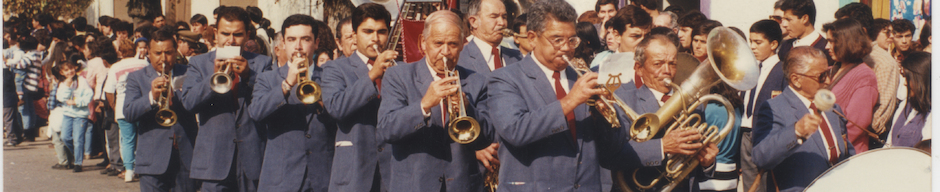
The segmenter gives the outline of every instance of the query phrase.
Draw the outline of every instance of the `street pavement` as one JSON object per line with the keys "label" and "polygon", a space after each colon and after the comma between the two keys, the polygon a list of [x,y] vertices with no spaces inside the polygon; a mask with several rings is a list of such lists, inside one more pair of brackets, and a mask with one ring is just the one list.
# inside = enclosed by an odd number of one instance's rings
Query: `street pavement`
{"label": "street pavement", "polygon": [[122,178],[104,175],[98,173],[105,168],[94,165],[103,161],[103,159],[84,159],[83,172],[75,173],[70,170],[55,170],[50,167],[56,163],[55,151],[49,139],[44,136],[36,137],[36,142],[25,142],[13,147],[3,146],[3,191],[19,192],[24,191],[59,191],[63,192],[78,191],[136,192],[140,191],[138,182],[125,183]]}

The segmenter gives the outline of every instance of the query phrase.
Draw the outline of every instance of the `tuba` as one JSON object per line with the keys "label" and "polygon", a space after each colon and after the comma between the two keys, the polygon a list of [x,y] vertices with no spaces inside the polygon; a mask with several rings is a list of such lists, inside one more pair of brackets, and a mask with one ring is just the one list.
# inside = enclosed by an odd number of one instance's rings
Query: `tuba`
{"label": "tuba", "polygon": [[155,98],[159,109],[155,115],[155,120],[159,126],[168,127],[175,125],[177,121],[177,116],[175,112],[169,109],[170,105],[170,101],[172,98],[172,89],[170,81],[171,77],[169,71],[166,67],[166,63],[162,64],[164,71],[162,75],[166,79],[166,83],[164,85],[168,90],[160,94],[158,98]]}
{"label": "tuba", "polygon": [[219,72],[215,72],[211,77],[210,87],[215,93],[223,94],[227,93],[231,90],[233,85],[232,76],[228,74],[232,64],[227,62],[224,70]]}
{"label": "tuba", "polygon": [[[307,71],[300,71],[298,74],[299,81],[298,86],[296,93],[297,98],[304,104],[312,104],[317,102],[321,100],[321,89],[319,85],[315,82],[309,79],[307,75]],[[304,54],[296,53],[294,58],[302,60],[297,68],[301,68],[307,66],[312,66],[307,62],[309,61]]]}
{"label": "tuba", "polygon": [[[620,74],[616,75],[611,75],[605,85],[600,85],[605,89],[605,93],[589,100],[587,103],[590,106],[594,107],[613,128],[620,128],[621,126],[619,119],[617,117],[617,111],[610,107],[616,106],[624,110],[628,118],[632,120],[636,119],[640,116],[613,92],[621,86]],[[577,60],[574,62],[570,61],[567,56],[563,56],[563,58],[577,73],[580,78],[584,73],[591,72],[587,65],[583,60]]]}
{"label": "tuba", "polygon": [[[458,77],[458,78],[454,83],[458,86],[457,93],[456,93],[445,98],[445,103],[450,104],[448,108],[448,117],[450,120],[447,127],[448,133],[451,139],[457,143],[466,144],[473,142],[478,138],[481,132],[481,127],[477,120],[467,115],[465,106],[464,95],[459,78],[459,73],[455,68],[454,70],[445,72],[447,77]],[[455,100],[458,100],[458,105],[453,105],[450,103]],[[444,58],[444,62],[446,63],[448,59]]]}
{"label": "tuba", "polygon": [[[651,139],[659,133],[662,125],[670,125],[665,132],[680,130],[695,130],[703,135],[701,142],[704,146],[720,142],[731,131],[734,120],[734,109],[728,100],[717,94],[707,94],[711,87],[720,83],[725,83],[738,90],[747,90],[755,87],[759,73],[756,62],[747,42],[736,33],[726,27],[719,27],[714,29],[709,33],[707,41],[708,60],[699,65],[690,77],[679,86],[667,80],[668,84],[673,87],[675,94],[655,113],[644,114],[635,120],[631,128],[631,139],[641,142]],[[633,173],[633,182],[640,190],[647,190],[652,188],[664,179],[669,182],[660,190],[671,191],[700,164],[695,157],[704,149],[700,149],[692,155],[668,155],[665,172],[659,175],[648,184],[642,184],[636,179],[637,171]],[[716,126],[708,126],[700,115],[692,113],[693,110],[710,102],[718,102],[723,104],[728,114],[727,124],[719,130]],[[613,176],[615,183],[623,189],[629,189],[622,174],[618,171]]]}

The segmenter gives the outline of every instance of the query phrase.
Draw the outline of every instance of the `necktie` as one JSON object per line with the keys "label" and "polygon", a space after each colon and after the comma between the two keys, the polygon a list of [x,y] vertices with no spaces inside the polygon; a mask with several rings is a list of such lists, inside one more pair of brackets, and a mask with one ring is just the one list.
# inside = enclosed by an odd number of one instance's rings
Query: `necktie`
{"label": "necktie", "polygon": [[[559,100],[565,97],[566,96],[566,92],[562,86],[560,79],[560,72],[558,71],[554,71],[553,75],[554,81],[554,85],[556,94],[556,98]],[[566,119],[574,141],[577,141],[576,133],[576,127],[575,116],[573,112],[572,112],[565,114]]]}
{"label": "necktie", "polygon": [[[755,92],[760,91],[755,88],[755,89],[750,90],[748,96],[748,103],[746,109],[746,113],[747,117],[751,117],[753,113],[753,108],[755,105],[756,100],[755,96]],[[763,62],[760,62],[759,65],[759,72],[762,67]]]}
{"label": "necktie", "polygon": [[661,97],[661,101],[665,103],[667,101],[672,97],[669,95],[664,95]]}
{"label": "necktie", "polygon": [[[381,93],[381,84],[382,78],[378,78],[373,81],[375,83],[377,90],[377,91]],[[369,61],[368,59],[368,64],[371,66],[375,67],[374,64],[375,61],[370,59]],[[376,97],[381,98],[381,94],[380,94]]]}
{"label": "necktie", "polygon": [[644,84],[641,77],[637,74],[635,74],[634,81],[636,88],[640,88]]}
{"label": "necktie", "polygon": [[494,46],[491,53],[492,53],[494,61],[494,71],[495,69],[499,69],[504,66],[503,65],[501,60],[501,56],[499,50],[496,46]]}
{"label": "necktie", "polygon": [[[443,125],[446,127],[448,123],[446,120],[446,118],[448,115],[448,109],[450,101],[445,97],[442,102],[441,109],[442,114],[441,118],[442,124]],[[446,77],[445,76],[443,73],[438,73],[437,76],[442,79]]]}
{"label": "necktie", "polygon": [[[829,162],[833,164],[837,163],[838,161],[837,145],[836,144],[834,140],[833,142],[831,130],[828,125],[827,121],[823,116],[823,121],[819,125],[823,134],[824,139],[827,143],[829,147]],[[814,111],[818,111],[818,110],[815,105],[816,104],[811,104],[810,108]]]}

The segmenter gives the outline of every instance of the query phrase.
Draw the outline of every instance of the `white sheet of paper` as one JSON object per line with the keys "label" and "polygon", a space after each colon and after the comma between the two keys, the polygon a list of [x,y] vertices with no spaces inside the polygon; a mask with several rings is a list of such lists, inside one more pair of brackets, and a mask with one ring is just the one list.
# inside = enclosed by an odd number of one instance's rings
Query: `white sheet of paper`
{"label": "white sheet of paper", "polygon": [[608,56],[606,62],[602,63],[599,67],[598,72],[598,84],[605,85],[611,77],[620,77],[620,83],[623,84],[630,82],[634,78],[635,70],[633,69],[635,64],[634,56],[634,52],[625,52],[623,53],[614,53]]}
{"label": "white sheet of paper", "polygon": [[235,58],[235,57],[240,55],[240,47],[238,46],[227,46],[225,47],[217,48],[216,53],[216,59],[230,59]]}

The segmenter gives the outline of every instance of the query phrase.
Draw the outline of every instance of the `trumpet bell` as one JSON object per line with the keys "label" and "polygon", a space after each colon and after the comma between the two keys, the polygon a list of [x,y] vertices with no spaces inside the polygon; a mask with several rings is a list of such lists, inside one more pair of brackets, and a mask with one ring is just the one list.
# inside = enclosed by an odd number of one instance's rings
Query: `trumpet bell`
{"label": "trumpet bell", "polygon": [[175,125],[177,121],[177,116],[175,112],[171,110],[167,109],[162,109],[158,111],[157,111],[155,116],[157,124],[164,127],[169,127]]}
{"label": "trumpet bell", "polygon": [[460,144],[466,144],[470,143],[474,141],[479,137],[481,130],[480,124],[473,118],[468,116],[464,116],[456,119],[451,122],[448,129],[448,134],[452,140]]}
{"label": "trumpet bell", "polygon": [[297,93],[298,99],[300,99],[302,103],[307,104],[312,104],[317,102],[321,100],[321,90],[320,86],[316,83],[312,81],[306,81],[298,85]]}
{"label": "trumpet bell", "polygon": [[215,92],[220,94],[224,94],[230,91],[232,86],[232,77],[225,73],[217,72],[212,75],[211,78],[210,88]]}

